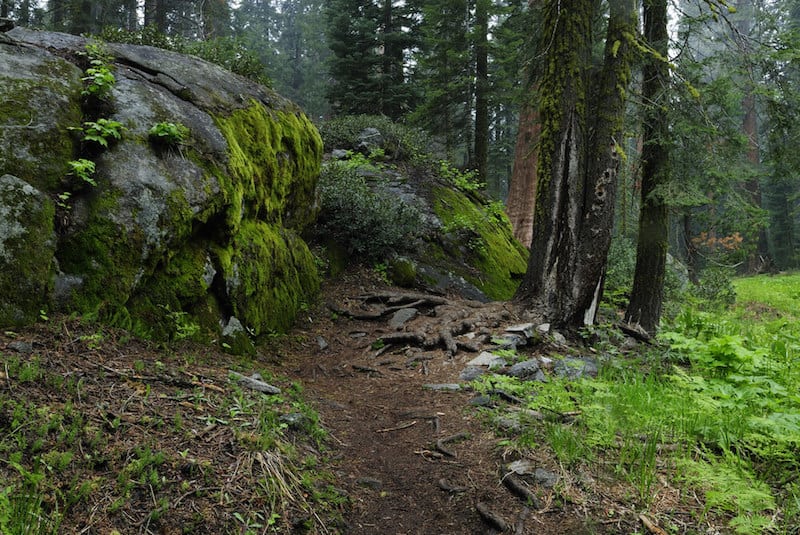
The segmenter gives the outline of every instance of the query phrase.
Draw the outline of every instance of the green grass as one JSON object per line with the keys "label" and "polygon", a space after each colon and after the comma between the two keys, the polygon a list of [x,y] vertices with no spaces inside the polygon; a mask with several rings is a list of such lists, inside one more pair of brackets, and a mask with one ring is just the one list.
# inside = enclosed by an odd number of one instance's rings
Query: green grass
{"label": "green grass", "polygon": [[483,379],[477,383],[478,390],[502,389],[524,399],[528,408],[547,414],[578,413],[578,418],[532,423],[533,427],[513,438],[517,450],[534,449],[536,440],[544,442],[559,464],[571,470],[609,470],[618,481],[629,486],[629,496],[644,511],[655,502],[661,479],[701,498],[705,507],[695,511],[697,526],[714,516],[733,533],[795,533],[800,520],[800,362],[800,274],[780,276],[747,278],[734,281],[738,299],[730,309],[712,313],[686,308],[660,334],[661,344],[634,356],[617,354],[611,345],[598,346],[598,353],[608,355],[597,378],[571,382],[555,379],[543,385],[518,382],[508,377]]}

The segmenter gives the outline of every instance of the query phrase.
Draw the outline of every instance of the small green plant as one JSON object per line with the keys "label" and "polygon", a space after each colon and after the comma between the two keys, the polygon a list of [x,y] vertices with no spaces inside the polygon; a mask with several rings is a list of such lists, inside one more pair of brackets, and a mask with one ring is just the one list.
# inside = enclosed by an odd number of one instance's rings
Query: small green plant
{"label": "small green plant", "polygon": [[486,183],[481,183],[478,179],[478,175],[476,171],[461,171],[445,160],[439,161],[439,174],[442,178],[451,183],[459,189],[467,193],[479,191],[486,187]]}
{"label": "small green plant", "polygon": [[109,99],[113,88],[116,83],[116,79],[112,72],[111,67],[105,64],[100,60],[91,60],[91,66],[85,71],[85,75],[82,79],[85,83],[85,87],[82,93],[83,96],[93,98],[104,101]]}
{"label": "small green plant", "polygon": [[165,122],[160,122],[151,127],[148,132],[148,136],[151,142],[168,146],[174,146],[183,143],[188,137],[189,133],[189,129],[181,123]]}
{"label": "small green plant", "polygon": [[93,176],[96,170],[96,165],[93,161],[86,159],[79,159],[67,162],[70,169],[70,174],[81,180],[83,182],[95,186],[97,185]]}
{"label": "small green plant", "polygon": [[104,148],[108,148],[110,141],[117,141],[121,139],[122,131],[124,127],[120,122],[104,118],[100,118],[96,121],[90,121],[84,122],[83,128],[79,129],[83,134],[83,140],[96,143]]}

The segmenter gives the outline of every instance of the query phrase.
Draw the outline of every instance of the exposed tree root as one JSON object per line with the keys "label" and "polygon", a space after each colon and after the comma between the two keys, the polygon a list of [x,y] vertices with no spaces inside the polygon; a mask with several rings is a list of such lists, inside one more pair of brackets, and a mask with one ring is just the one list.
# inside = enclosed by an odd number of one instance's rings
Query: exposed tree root
{"label": "exposed tree root", "polygon": [[542,505],[537,495],[526,486],[525,483],[514,473],[512,472],[507,474],[502,478],[502,482],[506,488],[522,500],[536,509],[541,509]]}
{"label": "exposed tree root", "polygon": [[475,506],[477,511],[483,520],[491,526],[500,532],[504,532],[508,530],[508,523],[498,514],[494,512],[485,504],[479,501]]}
{"label": "exposed tree root", "polygon": [[414,329],[382,335],[380,339],[387,345],[405,344],[427,349],[443,347],[452,358],[459,350],[474,352],[479,351],[479,345],[470,341],[456,338],[467,333],[479,331],[483,328],[498,325],[499,321],[510,318],[510,314],[506,308],[496,303],[484,303],[460,300],[455,303],[443,297],[414,293],[386,293],[359,296],[360,304],[354,309],[328,303],[328,308],[337,314],[359,320],[376,321],[385,319],[399,310],[413,308],[420,310],[421,316],[413,321]]}

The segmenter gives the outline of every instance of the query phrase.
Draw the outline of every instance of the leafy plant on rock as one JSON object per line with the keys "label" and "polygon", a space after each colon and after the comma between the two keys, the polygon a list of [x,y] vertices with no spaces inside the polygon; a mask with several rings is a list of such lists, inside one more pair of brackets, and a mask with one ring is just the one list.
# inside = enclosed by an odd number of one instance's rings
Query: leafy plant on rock
{"label": "leafy plant on rock", "polygon": [[181,123],[165,122],[160,122],[151,127],[148,133],[149,139],[154,143],[169,146],[174,146],[183,143],[187,138],[189,134],[189,129]]}

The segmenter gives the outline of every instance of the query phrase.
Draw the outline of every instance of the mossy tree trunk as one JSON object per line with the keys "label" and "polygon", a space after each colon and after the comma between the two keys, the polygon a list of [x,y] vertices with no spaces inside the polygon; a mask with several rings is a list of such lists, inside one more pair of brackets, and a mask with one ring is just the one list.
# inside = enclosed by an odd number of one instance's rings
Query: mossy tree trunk
{"label": "mossy tree trunk", "polygon": [[531,255],[527,271],[515,298],[525,306],[537,308],[556,326],[577,327],[593,321],[602,286],[613,221],[618,161],[617,148],[622,129],[629,72],[629,42],[635,31],[635,11],[632,0],[612,1],[603,64],[596,77],[592,77],[591,53],[593,42],[591,28],[597,3],[590,0],[546,1],[543,6],[543,28],[540,46],[543,64],[538,94],[541,129]]}
{"label": "mossy tree trunk", "polygon": [[639,324],[648,333],[654,333],[659,323],[662,309],[665,269],[668,244],[668,214],[666,202],[655,190],[669,178],[669,123],[667,109],[669,69],[666,59],[668,51],[667,0],[644,0],[644,35],[647,42],[658,55],[652,54],[647,57],[643,70],[643,101],[651,103],[643,109],[643,153],[641,203],[637,257],[632,294],[625,318],[626,322]]}

